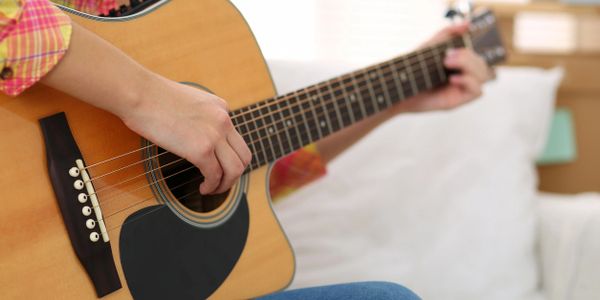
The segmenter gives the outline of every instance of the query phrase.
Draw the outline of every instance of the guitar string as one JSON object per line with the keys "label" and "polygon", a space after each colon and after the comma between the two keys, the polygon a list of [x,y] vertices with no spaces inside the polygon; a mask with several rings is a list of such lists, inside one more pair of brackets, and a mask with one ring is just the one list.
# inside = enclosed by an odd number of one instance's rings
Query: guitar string
{"label": "guitar string", "polygon": [[[190,170],[196,167],[194,165],[190,165],[190,166],[186,168],[168,176],[162,179],[157,180],[141,186],[135,187],[134,189],[126,190],[121,191],[115,195],[106,196],[102,202],[106,204],[110,202],[111,203],[118,199],[122,199],[116,197],[129,192],[136,191],[146,187],[152,186],[157,184],[169,178],[189,170]],[[108,186],[101,188],[102,191],[106,190],[110,188],[112,189],[126,181],[132,181],[128,178],[127,180]],[[145,173],[134,176],[135,177],[139,177],[141,176],[162,168],[163,167],[158,167],[154,169]],[[424,80],[424,77],[420,78],[415,77],[415,80],[419,81],[420,80]],[[97,194],[101,191],[99,190],[94,193],[92,193],[89,195]],[[344,113],[343,116],[350,116]],[[315,119],[309,119],[311,121]],[[181,161],[181,159],[177,161]],[[389,81],[386,82],[389,83]]]}
{"label": "guitar string", "polygon": [[[457,38],[452,39],[436,45],[427,47],[422,50],[410,53],[404,56],[395,58],[387,61],[364,68],[366,69],[378,66],[387,63],[400,60],[405,61],[423,54],[427,55],[427,59],[432,58],[429,54],[431,54],[433,50],[440,50],[436,48],[444,48],[456,47],[448,44],[456,42]],[[231,117],[236,118],[249,115],[255,111],[265,108],[275,103],[275,102],[280,103],[288,100],[290,96],[288,95],[284,95],[279,97],[274,97],[272,101],[261,101],[259,106],[257,106],[248,111],[242,112],[244,113],[235,114]],[[135,153],[156,145],[154,144],[150,144],[143,147],[97,162],[90,164],[81,170],[84,170],[92,168]],[[410,61],[410,67],[418,65],[422,62],[420,61]],[[316,87],[327,83],[327,81],[316,84],[311,87]],[[234,111],[241,111],[243,107]]]}
{"label": "guitar string", "polygon": [[[139,219],[142,217],[146,216],[157,211],[163,207],[164,206],[160,205],[159,206],[152,209],[140,215],[138,215],[128,220],[127,220],[121,224],[107,229],[107,233],[108,233],[123,226]],[[193,195],[196,192],[190,192],[177,199],[181,200]]]}
{"label": "guitar string", "polygon": [[[121,185],[131,181],[142,176],[144,176],[152,172],[156,171],[174,164],[185,159],[181,158],[180,158],[179,159],[169,162],[164,165],[161,165],[161,166],[143,173],[135,175],[110,186],[106,186],[98,189],[94,192],[90,194],[87,195],[89,196],[93,196],[91,195],[97,194],[109,188]],[[105,174],[100,176],[100,178],[106,176],[111,174]],[[90,180],[86,181],[89,182]]]}
{"label": "guitar string", "polygon": [[[275,103],[281,103],[294,98],[294,95],[300,92],[308,92],[313,91],[318,93],[320,89],[329,87],[329,81],[340,80],[345,77],[358,72],[364,72],[362,75],[367,79],[360,82],[361,84],[371,80],[366,75],[373,70],[381,69],[382,65],[384,67],[390,64],[396,64],[405,61],[405,57],[399,57],[394,59],[393,59],[369,66],[368,67],[345,74],[339,76],[293,92],[274,98],[272,102],[266,101],[264,106],[260,108],[265,108]],[[441,54],[439,48],[443,48],[443,46],[447,46],[447,43],[443,43],[433,47],[429,47],[414,54],[418,59],[415,61],[410,61],[408,67],[418,67],[423,63],[429,63]],[[241,114],[237,114],[233,116],[236,119],[240,117],[249,115],[248,111]],[[241,125],[245,125],[250,122],[254,122],[255,119],[249,119],[246,123],[236,124],[236,126]],[[264,119],[264,116],[268,116],[277,111],[271,111],[270,114],[261,114],[260,118]],[[417,57],[422,54],[425,54],[420,58]],[[259,109],[253,109],[253,111],[257,111]],[[365,71],[369,70],[369,72],[365,72]],[[284,100],[286,101],[279,101]]]}
{"label": "guitar string", "polygon": [[[115,188],[120,185],[129,182],[134,179],[155,171],[172,164],[176,162],[174,161],[162,167],[158,167],[144,173],[136,175],[120,182],[109,186],[105,186],[90,194],[89,195],[99,194],[102,191]],[[107,202],[119,195],[132,190],[126,190],[119,193],[115,195],[111,195],[105,198]],[[153,185],[161,181],[155,181],[157,182],[152,182],[148,184],[134,188],[134,190],[138,190],[145,187]],[[426,78],[422,77],[414,77],[415,80],[420,82]],[[308,118],[307,121],[311,121],[316,120],[316,118]],[[194,167],[193,165],[184,170],[184,171],[188,170]],[[297,117],[298,115],[297,113],[296,115],[292,115],[292,117]],[[319,114],[321,116],[325,114],[324,110],[323,113]],[[389,85],[390,81],[387,81],[385,83]],[[380,88],[383,88],[383,85],[379,85]],[[350,116],[344,113],[343,116]],[[373,107],[377,106],[374,103]],[[180,161],[184,159],[182,159],[176,160]],[[252,142],[253,144],[258,142]],[[277,133],[282,132],[281,130]],[[335,99],[332,99],[333,102]]]}
{"label": "guitar string", "polygon": [[[88,196],[99,193],[109,188],[115,187],[128,182],[134,179],[168,166],[184,159],[180,158],[165,165],[155,168],[143,173],[128,178],[118,183],[109,186],[105,186],[97,189],[94,193],[88,194]],[[294,119],[302,114],[295,113],[272,124],[272,126],[283,125],[287,120]],[[100,175],[96,178],[101,178],[111,174],[125,169],[129,166],[136,165],[133,163],[126,166],[105,174]],[[270,142],[270,137],[260,137],[257,141],[252,141],[247,143],[255,147],[259,142],[262,143],[263,141],[268,139]],[[306,118],[307,121],[315,121],[319,117],[323,116],[328,112],[324,111],[317,114],[316,118]],[[332,97],[329,101],[323,101],[323,105],[325,105],[333,103],[338,100]],[[263,129],[267,127],[265,126],[251,132],[254,133],[259,133]],[[419,76],[414,77],[415,81],[419,81],[423,80],[425,76],[423,72],[423,78],[417,77]],[[284,125],[284,127],[273,134],[279,134],[286,130]],[[381,79],[381,81],[386,81],[383,83],[387,85],[391,82],[389,80]],[[293,107],[298,107],[304,102],[299,100],[299,104]],[[359,87],[358,90],[360,90],[362,95],[365,90]],[[151,157],[153,158],[163,154],[165,152]],[[143,161],[147,161],[148,159],[137,162],[137,164]],[[382,83],[377,85],[382,88]],[[349,116],[349,114],[343,114],[343,116]],[[85,182],[93,181],[95,179],[92,179]],[[427,71],[432,71],[430,67]],[[377,107],[374,103],[372,107]],[[257,153],[263,153],[262,150]],[[387,71],[385,74],[389,74]],[[340,90],[336,90],[338,93]]]}
{"label": "guitar string", "polygon": [[[310,132],[314,131],[318,131],[317,126],[313,127],[308,126],[317,124],[310,121],[316,121],[320,119],[324,116],[330,116],[328,112],[324,108],[323,111],[319,113],[311,113],[308,115],[315,115],[315,118],[307,117],[304,111],[290,115],[281,119],[276,123],[274,123],[261,127],[260,130],[266,129],[268,127],[279,127],[276,125],[283,125],[277,131],[273,130],[267,137],[251,141],[248,144],[252,146],[256,146],[256,144],[265,140],[271,141],[271,137],[285,133],[289,135],[288,144],[293,143],[293,139],[299,137],[303,133],[307,135],[311,135]],[[349,113],[346,113],[340,110],[340,114],[335,114],[340,117],[332,116],[335,119],[331,119],[343,124],[339,125],[340,129],[349,126],[344,124],[344,119],[353,119],[349,116],[356,118],[351,106],[352,105],[346,107]],[[375,94],[380,93],[389,93],[389,89],[384,89],[383,86],[396,85],[394,79],[389,80],[381,79],[382,83],[375,86],[372,89]],[[289,131],[285,121],[294,121],[301,115],[304,122],[299,121],[300,124],[304,124],[308,131],[305,132],[297,127],[296,130]],[[389,107],[383,107],[373,101],[364,101],[365,109],[373,109],[373,114]],[[268,155],[264,147],[256,147],[259,149],[254,152],[255,157],[261,154]],[[337,99],[332,98],[332,101],[324,101],[319,103],[325,103],[321,106],[326,106],[329,104],[340,104]],[[423,78],[414,77],[415,82],[423,83],[427,81]],[[357,94],[362,95],[364,91],[371,93],[368,89],[366,90],[361,89]],[[429,71],[436,72],[436,67],[426,69]],[[381,72],[387,76],[388,74],[393,73],[393,71],[387,72]],[[411,97],[407,97],[402,99],[393,101],[403,101]],[[278,143],[280,148],[284,146],[284,143]],[[271,142],[269,149],[275,148]],[[369,117],[368,113],[367,115],[361,117],[360,120],[363,118]],[[369,95],[368,98],[375,99]],[[289,152],[285,150],[282,152],[286,153]],[[391,103],[385,103],[385,105],[389,105]],[[331,130],[331,132],[335,132],[337,130]],[[294,134],[298,131],[298,135]],[[288,150],[292,151],[295,149],[290,149]],[[334,93],[339,91],[338,89]]]}
{"label": "guitar string", "polygon": [[[167,151],[162,152],[162,153],[152,156],[146,158],[141,160],[119,168],[95,177],[90,179],[84,182],[92,182],[99,179],[104,177],[124,170],[130,167],[137,165],[141,163],[171,152]],[[299,115],[295,114],[281,119],[276,122],[270,123],[258,128],[255,128],[251,131],[242,133],[245,135],[250,135],[254,133],[258,133],[262,130],[268,127],[282,125],[286,121],[293,119]],[[288,105],[290,106],[274,111],[272,111],[268,114],[262,115],[261,118],[265,124],[264,119],[268,117],[273,117],[276,113],[281,112],[284,110],[288,110],[294,107],[299,107],[303,104],[310,102],[310,99],[297,101],[294,105]],[[438,55],[434,54],[433,56],[428,56],[424,59],[417,63],[431,63],[431,59],[436,61],[440,59]],[[114,158],[114,159],[128,155],[150,147],[155,146],[155,144],[150,144],[138,150],[134,150],[132,151]],[[332,89],[331,93],[328,92],[322,95],[327,95],[332,96],[337,92],[343,91],[344,93],[345,88],[340,85],[341,89]],[[255,145],[255,147],[257,143],[261,143],[265,140],[270,138],[269,137],[265,137],[258,140],[247,143]],[[325,105],[336,102],[338,101],[333,97],[332,97],[331,101],[323,101],[321,105]],[[430,65],[427,65],[427,70],[429,74],[432,70]],[[362,81],[354,84],[359,85],[368,81],[368,77],[367,80]],[[84,168],[85,169],[99,165],[97,163]],[[247,123],[243,123],[241,124],[236,124],[235,127],[239,127],[242,125],[247,125]],[[415,81],[423,78],[414,77],[414,75],[418,75],[420,74],[414,74],[413,77]],[[156,170],[151,170],[143,174],[137,175],[140,176]],[[439,66],[433,66],[434,73]],[[338,80],[342,80],[344,76],[340,76]],[[283,130],[278,130],[277,134],[283,132]],[[390,74],[392,72],[387,72],[383,74],[386,75]],[[324,83],[320,83],[315,86],[321,86]],[[363,89],[357,88],[361,92],[365,91]],[[381,66],[375,65],[381,70],[382,70]],[[412,67],[416,67],[416,64],[413,64]],[[388,65],[383,65],[384,69]],[[385,81],[386,85],[390,81]],[[425,76],[424,71],[421,75]],[[278,104],[279,103],[283,102],[278,100]],[[385,79],[380,78],[381,81]],[[287,96],[290,98],[292,96]],[[273,104],[274,102],[269,103]]]}
{"label": "guitar string", "polygon": [[[149,197],[133,203],[123,208],[118,209],[115,211],[107,214],[103,214],[103,217],[98,221],[102,220],[106,220],[124,211],[134,207],[144,202],[150,201],[152,200],[156,200],[156,197],[152,196],[150,197]],[[200,173],[200,175],[193,177],[192,179],[185,182],[179,184],[174,187],[168,189],[172,192],[182,187],[195,181],[198,181],[203,179],[203,177]],[[99,207],[100,203],[97,205],[93,205],[92,208],[94,208]],[[101,204],[106,205],[106,202]],[[198,191],[193,191],[193,193],[197,192]],[[183,198],[177,198],[181,200]]]}

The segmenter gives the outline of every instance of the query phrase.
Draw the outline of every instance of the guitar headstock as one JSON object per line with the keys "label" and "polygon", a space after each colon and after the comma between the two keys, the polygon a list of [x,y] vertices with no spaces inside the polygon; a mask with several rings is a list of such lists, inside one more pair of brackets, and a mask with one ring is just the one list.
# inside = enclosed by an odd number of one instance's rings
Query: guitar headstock
{"label": "guitar headstock", "polygon": [[483,57],[486,62],[490,65],[494,65],[505,60],[507,55],[506,50],[503,45],[497,25],[496,17],[491,10],[482,10],[473,15],[471,19],[470,32],[471,43],[474,51]]}

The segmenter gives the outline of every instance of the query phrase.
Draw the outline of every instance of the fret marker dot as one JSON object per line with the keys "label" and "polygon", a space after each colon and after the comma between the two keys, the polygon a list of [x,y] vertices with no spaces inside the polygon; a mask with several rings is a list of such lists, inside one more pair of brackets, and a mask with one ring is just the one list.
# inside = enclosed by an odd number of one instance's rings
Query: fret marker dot
{"label": "fret marker dot", "polygon": [[286,124],[288,125],[286,126],[292,126],[292,121],[291,120],[287,120]]}
{"label": "fret marker dot", "polygon": [[400,73],[400,78],[402,81],[406,81],[407,77],[405,73]]}
{"label": "fret marker dot", "polygon": [[321,121],[320,123],[321,127],[325,127],[326,125],[325,121]]}
{"label": "fret marker dot", "polygon": [[269,133],[273,133],[274,131],[273,127],[269,127],[268,130]]}
{"label": "fret marker dot", "polygon": [[384,101],[384,97],[382,95],[378,95],[377,97],[377,101],[380,103],[383,103]]}
{"label": "fret marker dot", "polygon": [[356,101],[356,97],[355,94],[350,94],[349,98],[351,102],[355,102]]}

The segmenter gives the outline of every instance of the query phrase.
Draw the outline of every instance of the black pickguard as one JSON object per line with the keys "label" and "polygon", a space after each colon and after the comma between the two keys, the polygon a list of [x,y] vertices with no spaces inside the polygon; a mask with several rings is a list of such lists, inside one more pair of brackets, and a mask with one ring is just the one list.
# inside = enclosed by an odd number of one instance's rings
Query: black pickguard
{"label": "black pickguard", "polygon": [[211,228],[200,228],[189,224],[178,217],[165,205],[144,208],[129,216],[124,223],[120,237],[120,250],[122,266],[131,293],[135,299],[206,299],[222,284],[238,261],[247,240],[249,221],[248,205],[244,193],[237,208],[226,222]]}

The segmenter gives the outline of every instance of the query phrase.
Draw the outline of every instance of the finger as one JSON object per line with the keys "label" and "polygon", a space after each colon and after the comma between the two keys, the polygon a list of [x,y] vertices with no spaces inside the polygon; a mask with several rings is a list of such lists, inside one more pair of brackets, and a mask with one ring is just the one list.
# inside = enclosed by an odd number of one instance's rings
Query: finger
{"label": "finger", "polygon": [[465,22],[448,26],[444,28],[438,32],[432,37],[424,42],[421,47],[431,46],[438,43],[443,42],[455,36],[461,35],[468,31],[470,23],[466,20]]}
{"label": "finger", "polygon": [[486,64],[481,57],[480,57],[472,51],[467,49],[449,49],[444,60],[444,64],[447,68],[452,69],[459,70],[461,74],[468,75],[472,75],[481,82],[485,82],[489,76],[488,72],[488,68]]}
{"label": "finger", "polygon": [[206,150],[201,151],[201,155],[194,159],[189,161],[191,162],[200,169],[200,171],[204,177],[203,181],[199,188],[201,194],[209,194],[213,192],[219,185],[221,181],[223,174],[223,170],[217,158],[213,149],[207,147]]}
{"label": "finger", "polygon": [[462,93],[460,97],[460,101],[465,102],[470,101],[480,96],[481,96],[482,92],[481,87],[481,83],[477,79],[472,76],[462,75],[454,75],[450,77],[450,84],[457,86],[461,89]]}
{"label": "finger", "polygon": [[237,131],[234,131],[227,136],[227,142],[229,143],[244,165],[246,168],[250,162],[252,158],[252,154],[245,141]]}
{"label": "finger", "polygon": [[444,28],[436,34],[435,35],[430,41],[430,43],[440,42],[462,34],[463,34],[468,31],[469,27],[469,23],[470,22],[466,21],[464,22],[448,26]]}
{"label": "finger", "polygon": [[214,193],[222,193],[228,190],[239,177],[244,172],[245,166],[237,154],[233,149],[227,142],[223,142],[218,145],[216,149],[216,156],[224,170],[224,174],[222,178],[219,186],[215,189]]}

